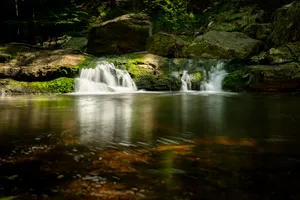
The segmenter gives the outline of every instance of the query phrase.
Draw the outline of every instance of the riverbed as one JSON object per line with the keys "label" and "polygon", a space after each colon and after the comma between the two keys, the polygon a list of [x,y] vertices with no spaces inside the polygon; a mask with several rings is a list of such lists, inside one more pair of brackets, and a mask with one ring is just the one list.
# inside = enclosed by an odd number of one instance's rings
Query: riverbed
{"label": "riverbed", "polygon": [[300,170],[300,133],[299,129],[300,115],[300,96],[288,94],[250,94],[195,92],[180,93],[142,93],[93,95],[6,96],[0,97],[0,196],[18,199],[217,199],[238,199],[242,200],[267,199],[300,199],[299,186]]}

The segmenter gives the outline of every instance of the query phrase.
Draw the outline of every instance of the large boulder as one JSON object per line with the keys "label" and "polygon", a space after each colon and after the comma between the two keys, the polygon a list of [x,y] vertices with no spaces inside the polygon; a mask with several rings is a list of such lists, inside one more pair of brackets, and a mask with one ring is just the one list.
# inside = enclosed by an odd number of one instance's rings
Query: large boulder
{"label": "large boulder", "polygon": [[77,75],[79,71],[79,65],[85,61],[85,56],[77,54],[73,54],[68,50],[46,50],[26,49],[22,50],[24,51],[19,51],[17,56],[13,57],[12,59],[5,63],[0,65],[0,78],[10,78],[18,80],[31,81],[42,81],[51,80],[60,77],[73,77]]}
{"label": "large boulder", "polygon": [[284,6],[276,10],[273,20],[272,25],[271,33],[268,39],[269,43],[277,45],[281,45],[285,44],[289,42],[300,41],[300,2],[296,1],[292,3]]}
{"label": "large boulder", "polygon": [[174,35],[161,32],[156,34],[155,34],[147,40],[146,49],[149,53],[151,53],[166,57],[182,57],[183,55],[183,51],[185,50],[186,46],[186,42],[184,41],[180,38]]}
{"label": "large boulder", "polygon": [[246,90],[264,92],[285,92],[296,91],[300,89],[300,68],[299,63],[294,62],[278,65],[258,65],[248,66],[243,69],[239,71],[233,72],[227,75],[224,79],[223,84],[223,88],[227,90],[236,91]]}
{"label": "large boulder", "polygon": [[151,23],[148,18],[146,14],[127,14],[105,22],[99,25],[93,27],[89,33],[88,37],[89,41],[87,47],[87,51],[88,53],[100,56],[103,55],[117,55],[135,52],[140,51],[145,51],[146,41],[152,34],[152,27]]}
{"label": "large boulder", "polygon": [[272,48],[268,51],[266,56],[268,60],[271,64],[282,64],[290,62],[299,62],[300,60],[300,42],[296,42],[292,43],[289,43],[285,45],[276,48]]}
{"label": "large boulder", "polygon": [[187,49],[185,53],[187,57],[200,58],[220,59],[241,58],[247,58],[255,54],[259,53],[264,44],[261,41],[249,38],[246,34],[238,32],[225,32],[211,31],[201,36],[197,37],[193,42]]}
{"label": "large boulder", "polygon": [[249,80],[248,89],[252,90],[261,91],[294,91],[299,89],[300,83],[300,68],[299,63],[288,63],[283,65],[271,66],[266,66],[260,65],[256,66],[252,66],[245,68],[245,74],[249,76]]}

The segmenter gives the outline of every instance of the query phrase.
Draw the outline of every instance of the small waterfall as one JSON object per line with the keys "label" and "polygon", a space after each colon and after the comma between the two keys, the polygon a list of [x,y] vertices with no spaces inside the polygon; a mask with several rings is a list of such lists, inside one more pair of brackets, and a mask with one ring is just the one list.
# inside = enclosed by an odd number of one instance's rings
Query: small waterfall
{"label": "small waterfall", "polygon": [[183,71],[183,74],[181,78],[181,84],[182,82],[181,87],[181,91],[187,91],[191,89],[191,78],[187,71]]}
{"label": "small waterfall", "polygon": [[1,97],[4,98],[5,96],[5,90],[3,89],[1,89]]}
{"label": "small waterfall", "polygon": [[75,91],[79,93],[87,93],[108,92],[132,92],[138,90],[134,82],[127,71],[118,69],[115,68],[114,64],[107,62],[103,61],[99,61],[96,67],[92,69],[82,69],[80,73],[80,77],[75,80]]}
{"label": "small waterfall", "polygon": [[212,66],[208,72],[204,73],[204,75],[206,74],[207,76],[204,76],[204,82],[201,87],[201,90],[210,91],[222,91],[222,82],[227,73],[224,69],[224,64],[223,62],[219,62],[214,66]]}

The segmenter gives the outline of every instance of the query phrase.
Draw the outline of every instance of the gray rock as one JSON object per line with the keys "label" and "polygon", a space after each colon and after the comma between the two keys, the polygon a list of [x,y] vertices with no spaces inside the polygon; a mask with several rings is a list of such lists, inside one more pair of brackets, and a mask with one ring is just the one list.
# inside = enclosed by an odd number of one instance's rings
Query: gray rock
{"label": "gray rock", "polygon": [[249,38],[246,34],[238,32],[225,32],[211,31],[201,36],[197,37],[193,42],[187,49],[185,53],[188,57],[198,58],[219,59],[242,58],[247,58],[260,52],[263,46],[263,42],[253,39]]}
{"label": "gray rock", "polygon": [[67,42],[62,45],[62,48],[74,50],[72,51],[81,51],[87,46],[88,40],[86,37],[71,37]]}
{"label": "gray rock", "polygon": [[126,14],[128,15],[123,15],[112,20],[107,21],[98,25],[94,26],[89,33],[88,37],[89,41],[87,47],[87,52],[91,54],[98,55],[116,55],[123,54],[145,50],[146,41],[152,34],[152,27],[151,23],[148,18],[146,14]]}

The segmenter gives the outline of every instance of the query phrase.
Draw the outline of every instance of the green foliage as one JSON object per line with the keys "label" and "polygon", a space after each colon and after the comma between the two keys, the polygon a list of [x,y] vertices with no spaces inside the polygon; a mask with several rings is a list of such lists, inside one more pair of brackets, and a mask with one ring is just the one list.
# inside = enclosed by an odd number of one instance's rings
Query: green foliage
{"label": "green foliage", "polygon": [[246,82],[246,81],[243,77],[243,72],[241,71],[237,71],[229,74],[224,78],[223,83],[223,89],[232,91],[237,92],[239,92],[245,90],[247,85]]}
{"label": "green foliage", "polygon": [[82,59],[80,64],[76,66],[73,67],[73,69],[77,71],[78,70],[82,69],[83,68],[94,68],[96,67],[98,58],[89,56],[87,57],[86,57]]}
{"label": "green foliage", "polygon": [[11,196],[13,197],[1,197],[0,200],[12,200],[16,198],[17,197]]}
{"label": "green foliage", "polygon": [[62,77],[51,81],[39,82],[19,82],[15,81],[15,82],[11,84],[11,87],[15,88],[17,87],[21,89],[19,90],[25,91],[29,93],[68,93],[73,91],[74,83],[74,78],[68,78]]}
{"label": "green foliage", "polygon": [[154,31],[160,30],[171,31],[187,28],[192,28],[195,22],[195,15],[191,12],[188,11],[188,0],[173,0],[175,1],[167,0],[144,0],[146,6],[145,12],[149,14],[153,19],[153,23]]}

